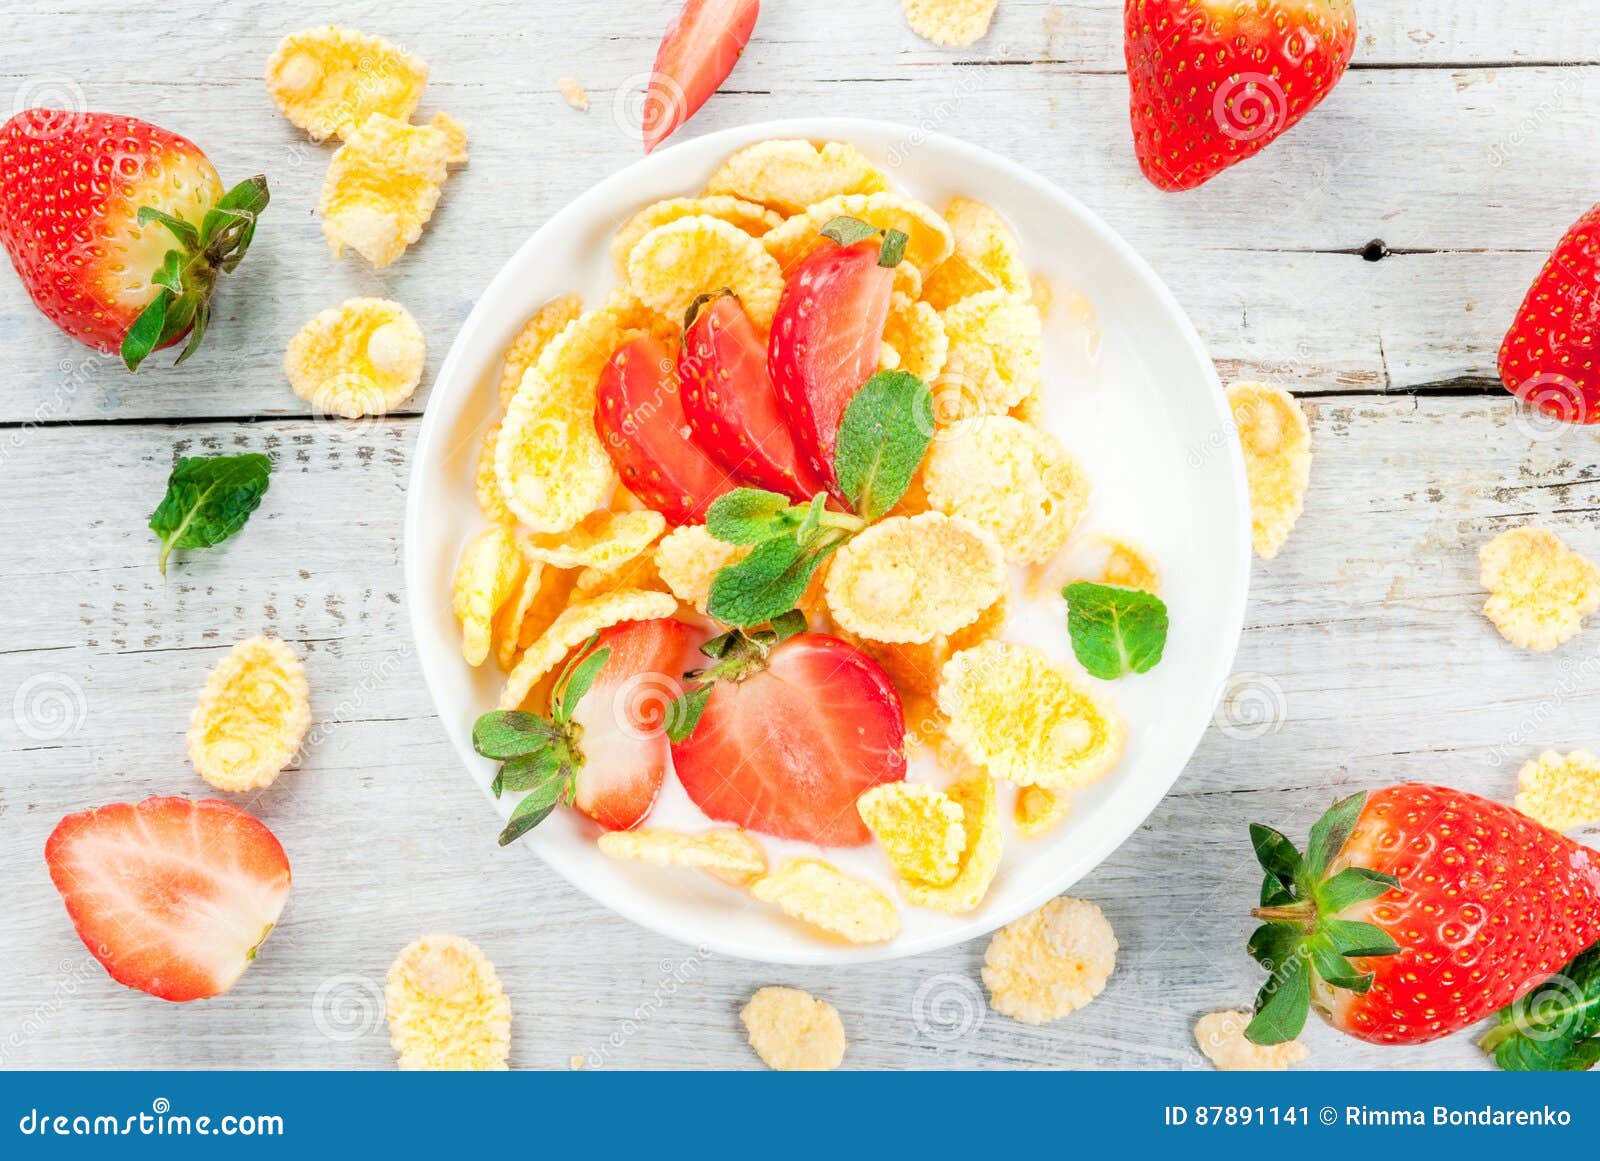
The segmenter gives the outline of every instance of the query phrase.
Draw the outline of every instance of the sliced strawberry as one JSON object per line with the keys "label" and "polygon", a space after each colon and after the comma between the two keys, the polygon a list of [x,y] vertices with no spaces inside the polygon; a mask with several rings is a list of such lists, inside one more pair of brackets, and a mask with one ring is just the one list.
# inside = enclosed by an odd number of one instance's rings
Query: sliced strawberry
{"label": "sliced strawberry", "polygon": [[677,364],[684,413],[695,442],[727,471],[763,488],[801,500],[809,499],[823,486],[800,461],[767,369],[766,345],[735,295],[726,292],[701,299],[691,310]]}
{"label": "sliced strawberry", "polygon": [[673,353],[665,343],[649,335],[640,335],[619,347],[600,376],[595,422],[599,435],[625,486],[645,504],[663,513],[674,524],[702,523],[713,500],[739,484],[733,477],[690,440]]}
{"label": "sliced strawberry", "polygon": [[693,116],[730,73],[749,40],[759,13],[759,0],[689,0],[663,34],[645,99],[642,124],[645,152],[649,152]]}
{"label": "sliced strawberry", "polygon": [[172,1002],[203,999],[227,992],[247,968],[282,911],[291,885],[290,867],[281,845],[266,826],[243,810],[223,801],[157,797],[134,804],[117,803],[66,816],[53,830],[44,849],[49,872],[85,945],[117,982]]}
{"label": "sliced strawberry", "polygon": [[1498,354],[1500,377],[1506,389],[1554,419],[1575,424],[1600,424],[1600,284],[1600,205],[1590,209],[1563,237],[1530,288]]}
{"label": "sliced strawberry", "polygon": [[830,239],[793,268],[780,299],[769,340],[768,368],[803,464],[832,490],[836,487],[833,452],[840,420],[849,401],[877,367],[893,282],[893,269],[879,264],[880,241],[872,238],[843,247]]}
{"label": "sliced strawberry", "polygon": [[835,637],[805,632],[775,644],[763,644],[742,633],[733,633],[725,650],[709,644],[705,649],[720,660],[701,676],[713,681],[699,719],[688,736],[671,744],[675,771],[689,796],[708,817],[774,836],[832,846],[862,845],[871,839],[855,807],[857,797],[871,786],[904,778],[904,717],[899,697],[884,671],[864,654]]}

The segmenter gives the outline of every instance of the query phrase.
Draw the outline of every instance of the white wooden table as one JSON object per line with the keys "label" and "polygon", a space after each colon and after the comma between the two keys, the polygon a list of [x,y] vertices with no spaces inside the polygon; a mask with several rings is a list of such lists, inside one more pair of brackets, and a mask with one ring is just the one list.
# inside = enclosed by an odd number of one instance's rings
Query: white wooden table
{"label": "white wooden table", "polygon": [[[6,1066],[389,1067],[378,985],[396,950],[427,930],[465,934],[494,958],[514,1003],[514,1066],[565,1068],[576,1053],[607,1067],[754,1066],[735,1013],[757,985],[795,983],[835,1002],[851,1036],[847,1067],[1204,1068],[1189,1031],[1200,1012],[1249,1001],[1259,973],[1242,950],[1254,888],[1245,825],[1271,819],[1299,835],[1338,791],[1421,776],[1507,797],[1519,763],[1542,748],[1600,744],[1600,629],[1543,657],[1510,650],[1478,614],[1475,549],[1498,529],[1537,516],[1600,555],[1600,448],[1595,431],[1529,428],[1493,380],[1495,350],[1513,309],[1551,244],[1600,193],[1591,111],[1600,104],[1600,28],[1588,0],[1363,0],[1357,61],[1329,102],[1262,157],[1187,195],[1162,195],[1140,178],[1130,149],[1117,0],[1003,0],[988,39],[968,50],[936,50],[907,31],[895,1],[769,0],[746,57],[689,131],[806,112],[895,118],[979,142],[1032,166],[1091,205],[1153,262],[1195,320],[1225,375],[1285,380],[1312,416],[1317,455],[1305,517],[1279,560],[1257,566],[1234,699],[1173,792],[1122,850],[1076,889],[1104,906],[1123,946],[1117,973],[1102,999],[1056,1026],[1026,1028],[985,1010],[976,980],[983,942],[920,958],[844,970],[790,970],[704,956],[612,917],[523,853],[495,850],[491,814],[448,747],[410,653],[399,532],[410,453],[428,393],[380,423],[313,420],[278,370],[287,338],[313,313],[358,292],[394,296],[416,313],[437,365],[481,287],[534,226],[640,150],[614,114],[614,95],[648,69],[673,0],[477,0],[442,13],[432,0],[345,0],[341,21],[397,40],[433,65],[422,112],[445,109],[470,126],[474,149],[420,244],[386,272],[328,257],[313,210],[328,156],[276,115],[258,77],[277,39],[336,10],[298,0],[144,4],[62,0],[11,9],[0,70],[0,112],[48,101],[141,115],[203,142],[227,180],[267,171],[274,199],[250,257],[221,293],[220,317],[203,353],[176,371],[159,355],[138,377],[66,340],[33,310],[9,273],[0,280],[0,697],[0,836],[0,1061]],[[43,840],[60,815],[101,802],[205,790],[186,762],[182,735],[202,672],[236,639],[265,630],[295,642],[306,658],[321,731],[302,768],[248,802],[293,851],[296,886],[282,925],[236,991],[212,1003],[169,1006],[112,985],[74,937],[41,859]],[[146,523],[176,453],[267,451],[277,464],[267,501],[244,533],[219,551],[188,554],[163,583]],[[1308,1067],[1482,1067],[1468,1037],[1417,1050],[1371,1049],[1316,1027]],[[594,105],[581,114],[555,93],[566,73],[587,85]],[[1392,255],[1369,263],[1360,250],[1380,237]]]}

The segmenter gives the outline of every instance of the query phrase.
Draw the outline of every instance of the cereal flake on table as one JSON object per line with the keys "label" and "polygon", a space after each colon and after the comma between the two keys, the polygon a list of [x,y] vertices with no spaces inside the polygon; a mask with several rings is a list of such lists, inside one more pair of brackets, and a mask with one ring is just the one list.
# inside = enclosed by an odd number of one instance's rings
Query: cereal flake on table
{"label": "cereal flake on table", "polygon": [[1081,899],[1061,897],[1001,929],[992,938],[986,952],[982,975],[994,1010],[1024,1023],[1037,1024],[1060,1019],[1088,1004],[1103,991],[1115,967],[1118,945],[1112,928],[1097,905]]}
{"label": "cereal flake on table", "polygon": [[273,637],[257,636],[238,642],[210,671],[192,714],[187,735],[187,752],[197,772],[216,789],[232,792],[260,789],[271,784],[295,758],[311,724],[308,683],[302,663],[292,647]]}
{"label": "cereal flake on table", "polygon": [[1275,558],[1302,512],[1312,460],[1310,429],[1303,412],[1291,394],[1278,387],[1260,382],[1233,382],[1226,392],[1244,459],[1252,512],[1252,538],[1256,554],[1263,559]]}
{"label": "cereal flake on table", "polygon": [[296,395],[322,412],[352,419],[373,415],[385,415],[404,404],[420,384],[426,360],[426,346],[422,331],[410,313],[400,303],[378,298],[354,298],[319,313],[292,338],[284,357],[284,371]]}
{"label": "cereal flake on table", "polygon": [[478,947],[457,935],[426,935],[403,949],[388,971],[385,996],[391,1040],[401,1070],[456,1071],[505,1070],[509,1059],[511,1008],[493,965]]}
{"label": "cereal flake on table", "polygon": [[1553,750],[1548,750],[1521,766],[1518,776],[1519,791],[1515,800],[1515,808],[1551,829],[1564,833],[1600,824],[1600,761],[1591,751],[1579,750],[1563,755]]}
{"label": "cereal flake on table", "polygon": [[769,986],[758,990],[739,1012],[752,1048],[769,1068],[781,1071],[819,1071],[836,1069],[842,1061],[846,1048],[845,1032],[837,1010],[830,1004],[796,988]]}
{"label": "cereal flake on table", "polygon": [[1480,549],[1480,582],[1490,594],[1482,612],[1510,644],[1534,651],[1548,651],[1564,643],[1581,631],[1583,619],[1600,607],[1600,567],[1567,547],[1556,533],[1548,529],[1529,526],[1502,531]]}
{"label": "cereal flake on table", "polygon": [[1194,1029],[1195,1039],[1202,1052],[1219,1071],[1282,1071],[1307,1059],[1310,1050],[1297,1039],[1270,1046],[1254,1044],[1245,1037],[1245,1030],[1253,1019],[1252,1013],[1238,1010],[1212,1012],[1200,1018]]}

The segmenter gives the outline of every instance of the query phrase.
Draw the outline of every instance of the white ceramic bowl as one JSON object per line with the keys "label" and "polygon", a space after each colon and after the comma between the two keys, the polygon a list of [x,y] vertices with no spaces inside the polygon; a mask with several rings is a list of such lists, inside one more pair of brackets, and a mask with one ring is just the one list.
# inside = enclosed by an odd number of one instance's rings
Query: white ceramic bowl
{"label": "white ceramic bowl", "polygon": [[[443,362],[418,439],[409,491],[404,552],[411,615],[421,666],[443,723],[471,777],[487,792],[494,765],[474,754],[469,737],[475,716],[495,706],[502,676],[492,664],[473,671],[462,662],[449,588],[460,547],[484,523],[474,501],[473,477],[481,435],[499,414],[495,389],[502,352],[534,309],[554,295],[575,291],[596,303],[614,286],[607,242],[616,226],[649,201],[696,193],[720,160],[739,147],[774,136],[849,141],[884,167],[904,191],[937,206],[960,193],[1000,209],[1018,230],[1029,266],[1052,280],[1057,300],[1046,325],[1047,424],[1087,466],[1096,494],[1086,526],[1116,533],[1146,547],[1160,565],[1172,626],[1164,660],[1152,672],[1105,687],[1130,724],[1126,754],[1110,778],[1075,797],[1069,819],[1048,837],[1029,841],[1009,835],[1004,863],[982,907],[959,917],[904,906],[902,934],[887,944],[855,948],[826,940],[701,873],[613,861],[597,852],[593,826],[573,812],[559,811],[522,843],[591,897],[647,928],[695,946],[753,959],[786,963],[838,963],[912,955],[981,936],[1063,891],[1102,862],[1135,830],[1177,779],[1207,726],[1231,665],[1242,624],[1250,567],[1248,495],[1228,410],[1212,362],[1182,310],[1145,262],[1107,226],[1074,199],[1010,161],[952,138],[882,121],[822,118],[754,124],[689,140],[632,163],[567,206],[528,239],[486,288]],[[1037,644],[1071,665],[1063,601],[1032,604],[1008,627],[1007,638]],[[896,894],[877,851],[824,853]],[[688,822],[694,811],[671,779],[654,822]],[[499,826],[486,811],[479,836],[489,852]]]}

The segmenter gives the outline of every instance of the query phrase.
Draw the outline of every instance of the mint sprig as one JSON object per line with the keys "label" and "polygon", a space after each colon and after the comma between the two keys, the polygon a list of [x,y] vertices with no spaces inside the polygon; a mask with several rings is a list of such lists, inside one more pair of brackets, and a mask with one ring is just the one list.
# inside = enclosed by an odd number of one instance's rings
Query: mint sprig
{"label": "mint sprig", "polygon": [[1480,1046],[1494,1057],[1497,1066],[1506,1071],[1586,1071],[1600,1064],[1600,943],[1579,955],[1558,974],[1497,1014],[1495,1026],[1480,1039]]}
{"label": "mint sprig", "polygon": [[1161,661],[1168,633],[1168,614],[1165,604],[1157,597],[1145,591],[1080,581],[1065,588],[1062,593],[1068,603],[1068,628],[1075,656],[1091,675],[1107,681],[1131,673],[1145,673]]}
{"label": "mint sprig", "polygon": [[859,516],[870,522],[881,518],[902,498],[922,461],[934,432],[933,397],[928,387],[919,377],[903,371],[881,371],[871,377],[851,399],[842,417],[834,454],[835,473],[841,490]]}
{"label": "mint sprig", "polygon": [[165,495],[149,519],[149,527],[162,540],[157,565],[165,576],[168,559],[173,549],[207,547],[223,542],[240,530],[259,505],[269,485],[271,462],[263,453],[180,458],[169,477]]}

